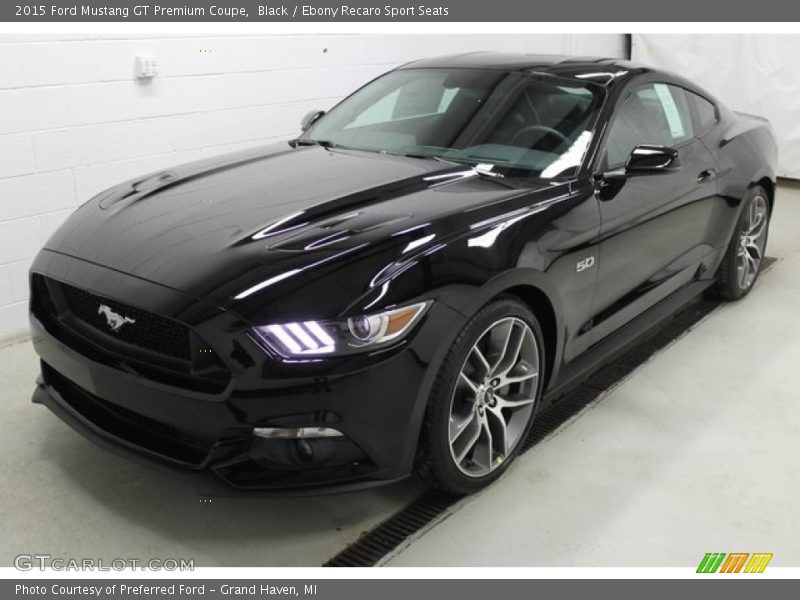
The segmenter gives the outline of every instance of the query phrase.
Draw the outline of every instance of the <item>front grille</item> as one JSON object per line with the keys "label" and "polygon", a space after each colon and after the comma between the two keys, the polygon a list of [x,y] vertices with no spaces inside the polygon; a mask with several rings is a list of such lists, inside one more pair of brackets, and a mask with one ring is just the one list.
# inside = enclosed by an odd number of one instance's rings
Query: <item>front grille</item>
{"label": "front grille", "polygon": [[[186,361],[191,360],[191,352],[190,333],[187,327],[175,321],[65,284],[60,284],[71,315],[103,334],[113,336],[118,340],[142,349]],[[115,313],[133,320],[115,331],[109,326],[106,314],[100,309],[105,306]]]}
{"label": "front grille", "polygon": [[[175,387],[213,394],[222,392],[231,380],[231,374],[220,358],[196,332],[180,322],[34,273],[32,277],[31,307],[33,314],[49,333],[77,352],[93,361]],[[115,331],[108,323],[108,312],[130,320]],[[109,311],[100,309],[104,304]]]}

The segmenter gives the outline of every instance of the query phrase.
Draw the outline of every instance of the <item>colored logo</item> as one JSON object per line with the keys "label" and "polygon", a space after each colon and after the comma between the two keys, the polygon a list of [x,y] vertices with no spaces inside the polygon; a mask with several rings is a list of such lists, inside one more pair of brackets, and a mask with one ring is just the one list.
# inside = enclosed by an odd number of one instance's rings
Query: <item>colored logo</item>
{"label": "colored logo", "polygon": [[699,573],[763,573],[773,556],[773,553],[706,553],[695,572]]}

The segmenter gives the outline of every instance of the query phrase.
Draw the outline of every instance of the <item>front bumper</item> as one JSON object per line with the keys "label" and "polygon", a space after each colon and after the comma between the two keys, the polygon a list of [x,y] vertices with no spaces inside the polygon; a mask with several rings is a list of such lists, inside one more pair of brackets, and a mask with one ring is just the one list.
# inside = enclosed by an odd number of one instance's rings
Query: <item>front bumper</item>
{"label": "front bumper", "polygon": [[131,437],[137,432],[151,439],[156,438],[151,432],[134,427],[120,431],[118,435],[94,421],[91,416],[74,407],[56,388],[47,384],[40,376],[32,398],[33,402],[45,406],[70,427],[101,448],[144,466],[166,472],[172,477],[183,480],[192,492],[202,496],[231,496],[240,494],[277,496],[284,495],[294,496],[310,494],[344,492],[366,488],[402,480],[405,476],[394,479],[379,479],[368,477],[354,477],[349,473],[339,473],[343,476],[338,481],[330,477],[336,473],[329,472],[317,481],[310,481],[304,485],[293,485],[285,480],[275,482],[271,485],[240,487],[229,483],[214,469],[225,466],[227,457],[239,454],[247,449],[247,440],[241,440],[241,444],[220,441],[216,443],[200,464],[184,464],[142,446],[141,439],[131,442]]}
{"label": "front bumper", "polygon": [[[307,365],[283,371],[246,336],[232,331],[242,323],[233,315],[216,315],[207,323],[192,323],[214,346],[232,374],[224,389],[212,391],[186,388],[178,378],[175,385],[161,377],[156,380],[126,366],[125,361],[85,351],[49,324],[31,314],[32,340],[43,365],[32,401],[44,405],[74,429],[101,446],[145,463],[164,467],[180,475],[192,475],[201,493],[218,494],[234,491],[308,493],[350,489],[399,480],[410,475],[425,405],[434,377],[453,332],[459,331],[463,317],[443,303],[435,303],[421,324],[402,347],[331,369],[323,365]],[[113,297],[123,275],[117,273],[104,289],[103,268],[62,256],[49,256],[47,261],[36,260],[34,272],[65,281],[63,267],[69,262],[70,284],[89,287],[93,292]],[[254,427],[321,427],[332,427],[342,432],[341,438],[299,440],[262,438],[253,434]],[[141,308],[158,312],[164,298],[180,293],[138,279],[125,284],[136,287]]]}

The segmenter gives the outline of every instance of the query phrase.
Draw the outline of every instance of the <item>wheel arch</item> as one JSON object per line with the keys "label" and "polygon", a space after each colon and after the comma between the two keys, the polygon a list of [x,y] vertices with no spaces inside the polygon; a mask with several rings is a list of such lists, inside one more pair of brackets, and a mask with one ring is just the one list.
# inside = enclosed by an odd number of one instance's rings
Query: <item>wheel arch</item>
{"label": "wheel arch", "polygon": [[511,295],[523,302],[536,316],[542,330],[545,347],[545,389],[556,375],[564,343],[563,312],[557,292],[544,272],[528,268],[519,268],[504,273],[488,281],[474,294],[470,294],[470,300],[464,305],[458,306],[459,311],[467,317],[474,315],[486,304],[500,296]]}
{"label": "wheel arch", "polygon": [[753,187],[757,185],[764,188],[768,195],[769,211],[770,216],[773,212],[775,197],[775,191],[776,185],[774,180],[770,178],[765,176],[751,184],[750,187]]}
{"label": "wheel arch", "polygon": [[544,389],[546,389],[551,377],[558,343],[556,314],[555,309],[547,294],[541,289],[534,285],[522,284],[513,286],[503,291],[498,295],[511,295],[518,298],[529,307],[536,317],[541,328],[545,347],[545,374]]}

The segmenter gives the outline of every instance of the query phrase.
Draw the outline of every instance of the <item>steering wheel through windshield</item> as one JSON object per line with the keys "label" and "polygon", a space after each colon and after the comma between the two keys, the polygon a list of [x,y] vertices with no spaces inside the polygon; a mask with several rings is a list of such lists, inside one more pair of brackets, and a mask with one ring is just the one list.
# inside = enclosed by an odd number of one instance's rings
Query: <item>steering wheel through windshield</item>
{"label": "steering wheel through windshield", "polygon": [[[540,131],[544,132],[544,135],[537,139],[537,142],[545,137],[549,135],[555,136],[559,139],[559,143],[553,150],[559,149],[562,144],[570,145],[572,142],[568,137],[559,131],[551,127],[543,125],[536,124],[524,127],[515,133],[511,140],[511,145],[517,145],[516,143],[519,138],[529,133],[536,131]],[[533,147],[531,145],[527,147]]]}

